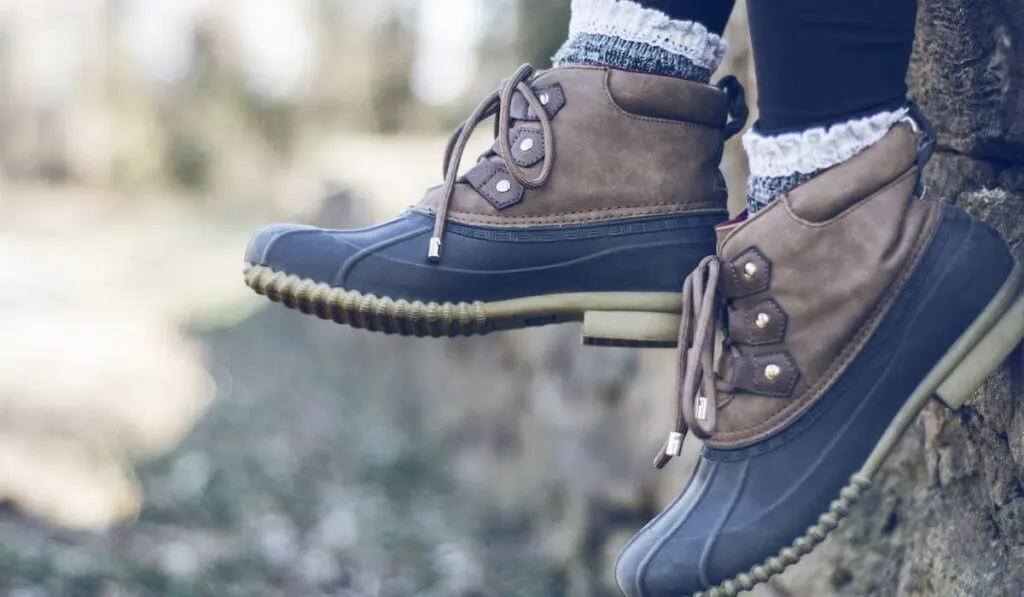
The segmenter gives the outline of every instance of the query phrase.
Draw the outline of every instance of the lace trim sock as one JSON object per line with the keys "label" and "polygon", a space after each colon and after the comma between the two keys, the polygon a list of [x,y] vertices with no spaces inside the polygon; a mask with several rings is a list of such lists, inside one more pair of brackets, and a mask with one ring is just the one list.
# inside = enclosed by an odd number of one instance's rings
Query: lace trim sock
{"label": "lace trim sock", "polygon": [[804,183],[823,171],[847,160],[880,140],[893,126],[907,115],[908,109],[902,108],[892,112],[883,112],[857,119],[834,124],[827,128],[819,127],[803,131],[772,136],[761,135],[753,128],[743,135],[743,144],[748,156],[750,168],[747,190],[748,213],[752,215],[775,200],[778,195]]}
{"label": "lace trim sock", "polygon": [[673,20],[660,11],[643,7],[629,0],[572,0],[569,38],[553,58],[554,66],[579,64],[608,66],[619,69],[678,77],[708,84],[712,73],[719,67],[728,45],[720,36],[710,32],[699,22]]}

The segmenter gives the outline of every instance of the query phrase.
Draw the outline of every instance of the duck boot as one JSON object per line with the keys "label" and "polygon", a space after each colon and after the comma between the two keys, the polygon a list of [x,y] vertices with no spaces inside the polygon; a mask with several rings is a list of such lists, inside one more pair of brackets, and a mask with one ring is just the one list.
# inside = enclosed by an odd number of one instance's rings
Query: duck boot
{"label": "duck boot", "polygon": [[[444,184],[428,190],[422,200],[395,219],[373,227],[353,230],[329,230],[297,225],[273,225],[256,232],[246,251],[245,280],[253,290],[289,307],[355,327],[403,335],[438,336],[468,335],[582,319],[589,343],[674,347],[681,308],[680,290],[685,274],[715,249],[714,225],[726,219],[726,188],[719,167],[725,139],[739,131],[747,118],[742,89],[732,76],[713,86],[667,77],[583,65],[558,68],[537,74],[526,64],[481,103],[450,139],[444,160]],[[456,173],[466,142],[478,122],[496,116],[496,139],[491,148],[461,177]]]}
{"label": "duck boot", "polygon": [[628,597],[733,596],[784,570],[814,548],[847,514],[918,413],[933,398],[954,409],[963,404],[1024,338],[1024,299],[1021,269],[996,231],[949,204],[924,197],[918,174],[931,152],[932,142],[918,143],[913,128],[929,128],[915,108],[913,123],[900,123],[877,144],[789,192],[746,221],[720,226],[717,256],[707,258],[687,280],[680,343],[680,415],[655,465],[661,466],[678,453],[686,430],[706,440],[691,480],[678,498],[629,542],[616,563],[617,582]]}

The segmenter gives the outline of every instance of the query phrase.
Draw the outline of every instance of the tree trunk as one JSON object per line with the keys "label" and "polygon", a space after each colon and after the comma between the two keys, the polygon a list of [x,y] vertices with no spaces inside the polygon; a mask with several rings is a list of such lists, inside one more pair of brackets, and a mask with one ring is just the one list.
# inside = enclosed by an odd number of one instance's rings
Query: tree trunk
{"label": "tree trunk", "polygon": [[[961,595],[1020,596],[1024,580],[1024,409],[1016,407],[1022,397],[1024,360],[1019,349],[963,409],[954,414],[934,406],[926,410],[900,453],[888,465],[884,482],[821,556],[819,564],[832,570],[826,581],[832,591],[841,595],[957,596]],[[930,192],[953,202],[998,228],[1010,243],[1018,260],[1024,260],[1024,4],[1019,0],[927,0],[921,3],[915,52],[910,75],[911,92],[938,129],[940,149],[925,175]]]}
{"label": "tree trunk", "polygon": [[[934,405],[927,408],[888,464],[879,484],[832,538],[778,581],[776,593],[822,597],[875,595],[907,597],[1020,596],[1024,588],[1024,407],[1024,359],[1019,348],[996,375],[956,414]],[[917,40],[909,78],[912,94],[938,130],[940,147],[925,174],[928,192],[958,205],[1001,230],[1018,260],[1024,260],[1024,4],[1019,0],[923,0],[919,10]]]}

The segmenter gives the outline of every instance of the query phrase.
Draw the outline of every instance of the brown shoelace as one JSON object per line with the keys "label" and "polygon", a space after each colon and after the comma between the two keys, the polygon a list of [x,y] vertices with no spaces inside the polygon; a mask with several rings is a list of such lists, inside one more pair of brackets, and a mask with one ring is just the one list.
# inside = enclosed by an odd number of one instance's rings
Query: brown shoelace
{"label": "brown shoelace", "polygon": [[[714,346],[715,334],[719,326],[719,306],[717,292],[721,264],[717,256],[708,256],[703,259],[698,266],[685,280],[682,291],[682,314],[678,340],[678,404],[675,426],[654,462],[657,468],[663,468],[673,456],[680,456],[684,438],[689,430],[702,439],[710,438],[715,430],[719,405],[718,392],[733,392],[732,386],[718,378],[714,370]],[[735,349],[725,341],[730,351]]]}
{"label": "brown shoelace", "polygon": [[[529,84],[536,70],[530,64],[523,64],[476,108],[466,121],[459,126],[450,138],[446,148],[443,167],[444,180],[441,198],[435,216],[435,224],[427,255],[428,260],[435,262],[441,259],[443,238],[450,202],[454,194],[458,178],[458,169],[467,143],[472,133],[481,122],[496,114],[495,135],[499,141],[500,152],[499,156],[510,175],[526,188],[537,188],[544,185],[550,176],[554,148],[550,118],[543,104]],[[528,172],[513,161],[510,137],[512,122],[510,111],[512,100],[516,91],[522,95],[539,119],[544,143],[544,156],[541,171],[535,178],[531,178]],[[492,156],[488,151],[481,159]]]}

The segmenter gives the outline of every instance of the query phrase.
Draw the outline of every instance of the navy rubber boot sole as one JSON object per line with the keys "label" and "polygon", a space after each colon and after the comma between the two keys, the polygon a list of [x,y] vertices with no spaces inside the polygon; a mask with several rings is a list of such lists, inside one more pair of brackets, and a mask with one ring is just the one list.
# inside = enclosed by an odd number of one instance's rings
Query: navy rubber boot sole
{"label": "navy rubber boot sole", "polygon": [[631,540],[616,561],[616,579],[626,597],[732,597],[778,574],[807,554],[841,523],[925,405],[934,398],[952,409],[958,409],[1024,339],[1024,270],[1012,260],[998,234],[982,223],[943,204],[940,226],[902,291],[872,337],[817,404],[783,430],[753,444],[729,449],[705,446],[693,476],[680,496]]}
{"label": "navy rubber boot sole", "polygon": [[244,273],[247,285],[261,295],[304,313],[358,328],[403,336],[444,337],[462,336],[581,320],[585,344],[645,347],[674,347],[679,328],[682,284],[685,276],[716,248],[713,226],[726,218],[724,213],[670,215],[557,227],[494,228],[449,224],[443,258],[438,264],[427,261],[425,248],[432,231],[433,218],[413,211],[376,227],[349,231],[278,225],[265,228],[253,236],[246,253]]}

